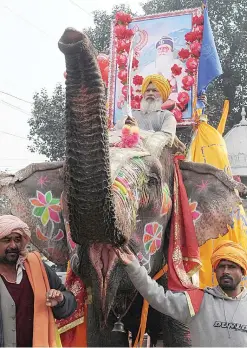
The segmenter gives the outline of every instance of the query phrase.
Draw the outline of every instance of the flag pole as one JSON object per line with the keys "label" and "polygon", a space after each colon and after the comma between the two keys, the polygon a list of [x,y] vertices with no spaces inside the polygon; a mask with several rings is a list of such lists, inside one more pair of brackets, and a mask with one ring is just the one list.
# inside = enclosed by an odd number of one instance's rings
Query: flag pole
{"label": "flag pole", "polygon": [[128,57],[128,66],[127,75],[128,73],[127,84],[128,88],[127,91],[127,116],[128,116],[132,117],[131,98],[131,91],[132,73],[132,66],[134,55],[134,51],[137,41],[137,34],[135,33],[131,41],[130,49]]}

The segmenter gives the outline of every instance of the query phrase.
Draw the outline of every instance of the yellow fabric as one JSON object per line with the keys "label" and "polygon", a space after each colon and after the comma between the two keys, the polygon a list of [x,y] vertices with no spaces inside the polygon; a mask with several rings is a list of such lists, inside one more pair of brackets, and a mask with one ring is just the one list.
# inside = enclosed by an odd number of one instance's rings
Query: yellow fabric
{"label": "yellow fabric", "polygon": [[146,77],[143,82],[141,91],[142,95],[144,94],[148,87],[150,83],[153,83],[156,87],[161,95],[162,98],[164,102],[168,100],[170,93],[171,95],[171,86],[168,80],[161,75],[157,74],[153,74]]}
{"label": "yellow fabric", "polygon": [[59,332],[58,331],[57,326],[55,329],[55,333],[56,347],[62,347],[62,345]]}
{"label": "yellow fabric", "polygon": [[[213,127],[207,124],[205,115],[202,115],[203,122],[199,121],[193,136],[192,142],[188,152],[187,159],[196,162],[209,164],[225,171],[228,175],[232,176],[226,145],[222,135]],[[242,204],[237,212],[233,217],[234,224],[234,228],[228,227],[228,232],[226,235],[215,240],[210,240],[200,247],[200,257],[202,264],[202,266],[199,272],[199,276],[200,288],[204,288],[207,286],[213,286],[217,285],[217,281],[211,265],[211,256],[216,246],[223,240],[231,240],[237,243],[247,250],[247,219]],[[247,279],[244,279],[243,285],[247,285]],[[223,111],[223,118],[225,117],[225,113]]]}
{"label": "yellow fabric", "polygon": [[220,122],[218,126],[217,130],[222,136],[225,130],[225,127],[229,111],[229,100],[225,100],[223,108],[223,110]]}
{"label": "yellow fabric", "polygon": [[211,259],[212,266],[214,270],[216,269],[220,261],[224,259],[233,262],[237,264],[243,269],[244,273],[244,275],[246,275],[247,269],[247,254],[245,250],[237,243],[235,243],[231,241],[221,241],[218,245],[214,250]]}
{"label": "yellow fabric", "polygon": [[188,155],[188,159],[194,162],[205,163],[212,165],[216,167],[225,171],[229,175],[231,175],[231,172],[226,145],[224,140],[220,133],[216,129],[205,122],[200,122],[194,134],[192,142],[189,151]]}

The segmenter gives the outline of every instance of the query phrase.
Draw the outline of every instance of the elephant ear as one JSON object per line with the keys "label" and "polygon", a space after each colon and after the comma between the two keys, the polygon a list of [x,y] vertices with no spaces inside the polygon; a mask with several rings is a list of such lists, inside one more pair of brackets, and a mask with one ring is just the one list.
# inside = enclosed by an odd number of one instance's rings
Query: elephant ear
{"label": "elephant ear", "polygon": [[182,173],[184,183],[187,193],[194,223],[199,246],[203,245],[208,239],[216,239],[221,235],[225,235],[228,231],[228,226],[233,227],[233,215],[238,210],[241,203],[241,200],[236,192],[237,189],[240,193],[246,193],[247,189],[244,185],[233,180],[222,171],[210,165],[198,163],[181,161],[179,165]]}

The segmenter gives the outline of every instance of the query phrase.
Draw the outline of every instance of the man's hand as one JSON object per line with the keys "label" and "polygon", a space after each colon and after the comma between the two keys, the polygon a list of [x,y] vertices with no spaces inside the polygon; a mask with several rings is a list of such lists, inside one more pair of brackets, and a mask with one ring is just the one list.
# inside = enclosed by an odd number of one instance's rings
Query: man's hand
{"label": "man's hand", "polygon": [[114,250],[119,259],[126,265],[128,265],[132,263],[136,258],[134,254],[133,254],[129,248],[130,247],[126,247],[122,248],[114,248]]}
{"label": "man's hand", "polygon": [[208,105],[207,100],[207,95],[206,94],[202,94],[202,95],[198,97],[198,100],[202,101],[206,106]]}
{"label": "man's hand", "polygon": [[46,305],[50,307],[54,307],[55,306],[59,303],[63,301],[64,297],[61,291],[53,289],[51,289],[48,293],[47,291],[47,296]]}

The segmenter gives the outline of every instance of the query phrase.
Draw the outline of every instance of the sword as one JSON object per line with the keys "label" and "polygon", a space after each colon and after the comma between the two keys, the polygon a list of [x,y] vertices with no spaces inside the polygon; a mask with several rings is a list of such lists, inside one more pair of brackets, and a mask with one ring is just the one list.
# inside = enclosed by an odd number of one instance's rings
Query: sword
{"label": "sword", "polygon": [[128,85],[127,96],[127,116],[128,116],[132,117],[131,100],[131,91],[132,73],[132,66],[134,55],[134,53],[135,47],[138,41],[137,40],[137,33],[135,33],[131,41],[130,49],[128,59],[128,68],[127,72],[128,76],[127,81]]}

